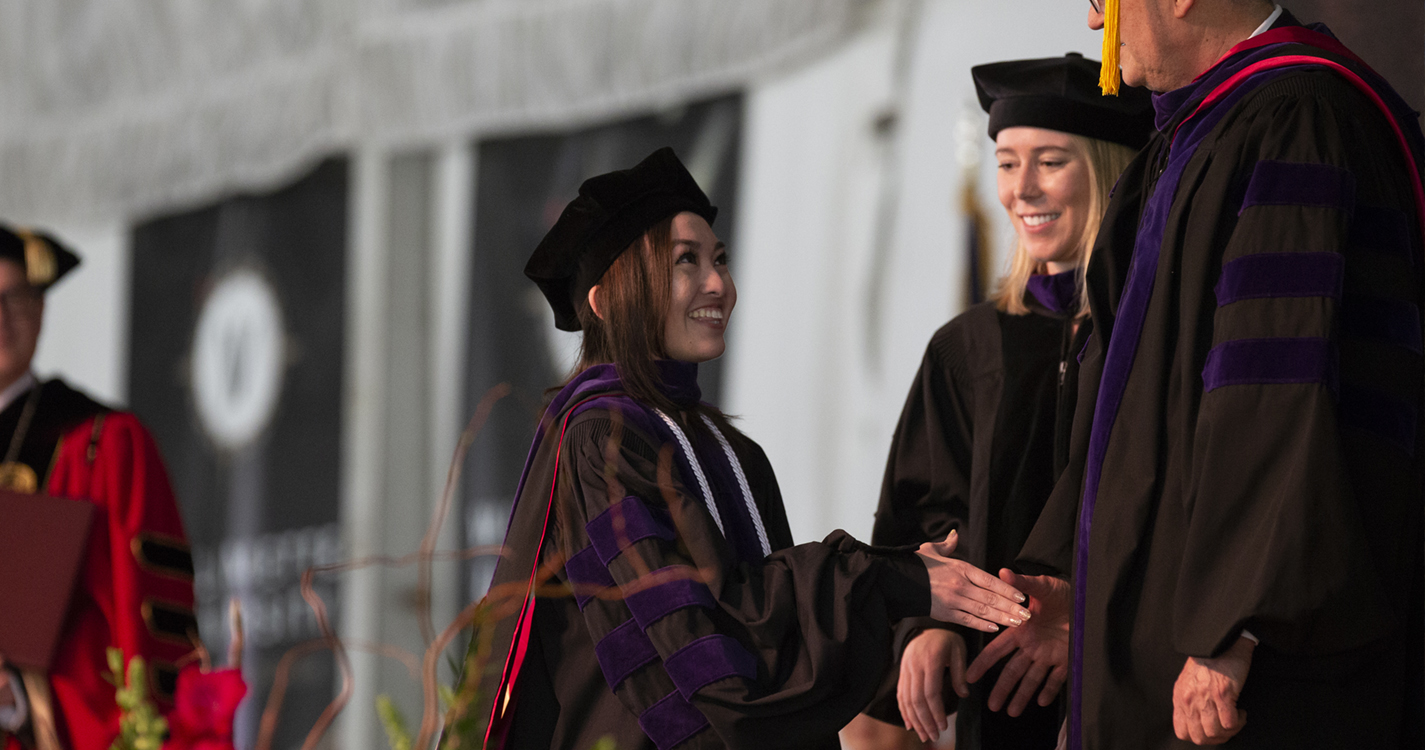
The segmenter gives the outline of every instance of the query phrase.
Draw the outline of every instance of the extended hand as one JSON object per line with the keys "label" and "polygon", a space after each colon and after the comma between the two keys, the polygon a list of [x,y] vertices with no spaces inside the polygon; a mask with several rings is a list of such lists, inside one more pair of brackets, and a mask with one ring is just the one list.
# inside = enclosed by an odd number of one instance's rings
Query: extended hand
{"label": "extended hand", "polygon": [[1022,576],[1005,569],[1000,572],[1001,579],[1030,595],[1029,608],[1034,615],[1025,625],[1002,633],[986,646],[971,665],[967,675],[968,682],[977,682],[998,662],[1013,654],[1001,673],[986,703],[991,710],[999,711],[1013,693],[1008,710],[1010,716],[1019,716],[1038,690],[1038,705],[1046,706],[1052,703],[1068,676],[1068,640],[1071,610],[1070,586],[1066,581],[1050,576]]}
{"label": "extended hand", "polygon": [[1031,617],[1031,612],[1018,605],[1025,600],[1025,596],[1011,586],[966,562],[950,557],[958,543],[958,533],[952,530],[943,543],[924,543],[917,551],[929,573],[932,602],[931,617],[938,620],[960,624],[985,632],[997,632],[1000,625],[1015,627]]}
{"label": "extended hand", "polygon": [[5,668],[3,659],[0,659],[0,708],[11,707],[17,704],[15,693],[10,678],[8,669]]}
{"label": "extended hand", "polygon": [[944,670],[948,667],[953,688],[960,697],[968,697],[969,692],[965,677],[967,651],[965,642],[959,634],[949,630],[931,629],[923,632],[910,641],[902,655],[897,692],[897,699],[902,718],[908,728],[914,730],[923,742],[931,742],[948,728],[948,720],[944,712],[943,695]]}
{"label": "extended hand", "polygon": [[1246,712],[1237,708],[1237,701],[1247,678],[1255,645],[1250,639],[1239,637],[1238,641],[1225,653],[1215,658],[1188,658],[1173,689],[1173,720],[1176,736],[1182,740],[1189,740],[1198,745],[1214,745],[1224,743],[1241,731],[1246,722]]}

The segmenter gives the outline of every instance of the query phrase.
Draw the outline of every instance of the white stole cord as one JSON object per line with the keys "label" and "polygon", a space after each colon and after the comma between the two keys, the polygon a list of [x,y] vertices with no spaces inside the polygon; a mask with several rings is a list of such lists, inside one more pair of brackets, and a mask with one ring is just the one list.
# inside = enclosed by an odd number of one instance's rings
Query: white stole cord
{"label": "white stole cord", "polygon": [[[686,434],[674,420],[662,411],[654,409],[655,413],[665,422],[674,435],[691,466],[706,505],[712,517],[722,534],[726,539],[726,531],[705,474]],[[732,467],[745,503],[755,526],[764,556],[771,554],[770,545],[766,534],[765,527],[752,496],[740,463],[726,439],[709,418],[703,415],[703,420],[715,436],[722,447]]]}

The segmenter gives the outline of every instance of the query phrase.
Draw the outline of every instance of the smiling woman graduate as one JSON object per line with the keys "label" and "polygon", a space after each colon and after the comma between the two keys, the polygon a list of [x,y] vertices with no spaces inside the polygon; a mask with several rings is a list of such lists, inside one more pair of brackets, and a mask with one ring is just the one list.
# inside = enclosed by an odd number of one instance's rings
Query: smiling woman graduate
{"label": "smiling woman graduate", "polygon": [[[1082,290],[1090,252],[1115,180],[1152,132],[1152,107],[1147,90],[1126,87],[1119,98],[1104,98],[1096,87],[1100,65],[1073,53],[1062,57],[992,63],[973,68],[972,75],[996,147],[998,196],[1017,235],[1009,269],[991,300],[970,308],[934,333],[910,390],[890,450],[872,539],[875,544],[917,544],[958,529],[962,540],[956,556],[994,572],[1013,561],[1034,525],[1067,458],[1067,433],[1073,417],[1078,353],[1092,328]],[[987,640],[975,631],[909,619],[899,627],[896,648],[901,657],[896,701],[878,700],[867,714],[914,729],[925,740],[944,731],[958,692],[957,748],[1052,748],[1058,736],[1061,710],[1050,702],[1066,675],[1022,654],[1011,669],[1034,662],[1032,686],[1013,694],[997,686],[999,673],[967,684],[966,660],[979,654]],[[857,750],[900,745],[896,730],[861,719],[847,734],[860,733]]]}
{"label": "smiling woman graduate", "polygon": [[[658,747],[837,748],[837,730],[863,706],[888,667],[893,620],[929,614],[989,630],[1016,624],[1027,615],[1014,588],[947,556],[956,542],[893,550],[870,548],[837,531],[824,542],[793,546],[773,470],[759,447],[732,427],[717,409],[700,401],[696,364],[720,356],[736,296],[724,248],[710,228],[717,212],[670,149],[662,149],[631,169],[590,178],[536,250],[526,270],[550,302],[560,329],[583,332],[582,363],[549,404],[530,452],[489,598],[506,615],[494,622],[492,657],[481,684],[479,716],[490,717],[486,747],[587,749],[607,735],[623,750]],[[973,606],[989,621],[964,612]]]}

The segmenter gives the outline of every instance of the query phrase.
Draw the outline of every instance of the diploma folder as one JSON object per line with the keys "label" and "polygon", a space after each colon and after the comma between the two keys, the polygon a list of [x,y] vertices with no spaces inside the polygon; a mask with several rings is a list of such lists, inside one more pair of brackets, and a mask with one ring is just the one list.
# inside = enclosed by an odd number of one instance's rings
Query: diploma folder
{"label": "diploma folder", "polygon": [[90,528],[95,509],[90,502],[0,490],[0,655],[11,665],[48,673],[63,626],[86,550]]}

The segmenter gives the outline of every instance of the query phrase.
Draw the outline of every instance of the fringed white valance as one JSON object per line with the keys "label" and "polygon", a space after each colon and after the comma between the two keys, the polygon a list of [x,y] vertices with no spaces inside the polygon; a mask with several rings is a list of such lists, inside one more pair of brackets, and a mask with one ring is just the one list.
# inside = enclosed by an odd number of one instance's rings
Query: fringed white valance
{"label": "fringed white valance", "polygon": [[875,0],[217,0],[0,0],[0,216],[47,223],[128,216],[205,201],[230,190],[260,188],[285,180],[322,156],[362,143],[412,147],[453,138],[589,123],[736,88],[752,78],[811,58],[853,33]]}

